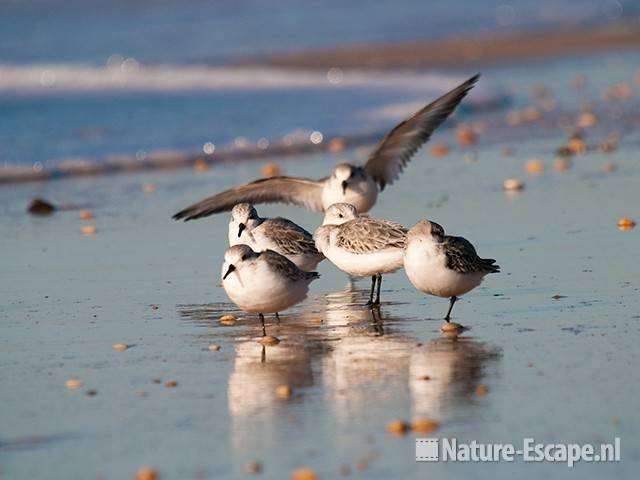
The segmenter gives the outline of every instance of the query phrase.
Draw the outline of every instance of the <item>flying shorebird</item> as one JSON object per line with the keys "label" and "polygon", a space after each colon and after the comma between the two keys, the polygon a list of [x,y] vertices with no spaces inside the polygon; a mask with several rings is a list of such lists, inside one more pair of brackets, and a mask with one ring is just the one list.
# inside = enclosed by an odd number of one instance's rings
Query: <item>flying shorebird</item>
{"label": "flying shorebird", "polygon": [[236,245],[231,247],[225,252],[222,273],[222,285],[229,298],[242,310],[251,313],[258,313],[262,324],[263,336],[266,335],[264,319],[264,313],[277,313],[300,302],[306,298],[310,283],[319,277],[318,272],[306,272],[301,270],[292,262],[285,257],[273,251],[256,252],[246,245]]}
{"label": "flying shorebird", "polygon": [[393,128],[382,140],[370,155],[364,166],[342,163],[336,166],[330,176],[317,180],[280,176],[262,179],[230,189],[196,203],[175,214],[174,219],[191,220],[230,210],[238,203],[246,202],[254,204],[267,203],[289,203],[315,211],[324,211],[334,203],[348,203],[354,205],[359,213],[368,212],[375,203],[379,192],[396,180],[410,159],[424,143],[428,141],[434,130],[441,125],[473,87],[479,78],[479,73],[439,98]]}
{"label": "flying shorebird", "polygon": [[[405,240],[407,231],[402,225],[384,220],[377,220],[367,216],[358,216],[356,208],[352,205],[343,203],[332,204],[326,211],[323,223],[315,232],[314,237],[318,249],[330,261],[341,270],[352,276],[359,277],[371,276],[372,282],[370,296],[367,305],[376,306],[380,304],[380,292],[382,280],[382,274],[394,272],[403,266]],[[377,281],[377,293],[375,302],[373,296]]]}
{"label": "flying shorebird", "polygon": [[241,203],[234,206],[231,212],[231,217],[229,225],[228,237],[230,246],[241,244],[247,245],[257,252],[268,250],[274,251],[286,257],[302,270],[307,271],[313,270],[324,257],[316,248],[312,235],[302,227],[287,219],[279,217],[273,218],[261,218],[252,204]]}
{"label": "flying shorebird", "polygon": [[470,291],[479,285],[487,273],[500,273],[500,267],[496,265],[494,259],[483,259],[478,256],[472,244],[466,238],[445,235],[444,229],[439,224],[425,220],[421,220],[408,231],[404,257],[404,265],[407,276],[413,285],[419,290],[425,293],[450,299],[450,304],[445,319],[449,323],[452,309],[458,297]]}

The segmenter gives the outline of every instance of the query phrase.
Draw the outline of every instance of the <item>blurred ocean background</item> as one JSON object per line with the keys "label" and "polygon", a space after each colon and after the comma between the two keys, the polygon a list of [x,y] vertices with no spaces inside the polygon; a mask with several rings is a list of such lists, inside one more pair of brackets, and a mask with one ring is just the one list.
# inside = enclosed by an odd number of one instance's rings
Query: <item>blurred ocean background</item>
{"label": "blurred ocean background", "polygon": [[[380,43],[498,32],[535,30],[566,25],[594,25],[637,16],[640,2],[628,0],[583,0],[578,4],[543,0],[465,2],[461,0],[388,2],[349,1],[306,1],[303,8],[294,0],[267,2],[248,0],[233,1],[75,1],[31,0],[0,2],[0,165],[52,166],[61,161],[79,158],[99,161],[113,154],[137,155],[141,159],[150,151],[163,150],[197,152],[206,144],[239,146],[309,131],[345,135],[386,129],[411,111],[474,72],[417,71],[409,72],[343,72],[338,68],[324,72],[238,66],[236,60],[268,54],[324,48],[342,44]],[[491,108],[505,99],[486,79],[463,106],[468,109]]]}

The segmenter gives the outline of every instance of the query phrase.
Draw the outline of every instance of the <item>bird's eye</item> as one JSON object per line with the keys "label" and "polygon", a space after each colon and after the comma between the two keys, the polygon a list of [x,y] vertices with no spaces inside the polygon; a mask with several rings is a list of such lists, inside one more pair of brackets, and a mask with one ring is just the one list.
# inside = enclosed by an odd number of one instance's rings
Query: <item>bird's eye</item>
{"label": "bird's eye", "polygon": [[241,258],[242,261],[246,260],[247,256],[245,255],[244,254]]}
{"label": "bird's eye", "polygon": [[338,214],[339,218],[343,218],[343,214],[339,214],[339,216]]}

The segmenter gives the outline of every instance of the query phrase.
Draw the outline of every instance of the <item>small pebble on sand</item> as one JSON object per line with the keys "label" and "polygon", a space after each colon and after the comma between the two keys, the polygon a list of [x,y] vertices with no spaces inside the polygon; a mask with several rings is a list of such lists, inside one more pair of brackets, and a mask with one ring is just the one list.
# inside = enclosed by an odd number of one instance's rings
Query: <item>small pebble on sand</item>
{"label": "small pebble on sand", "polygon": [[194,170],[199,173],[207,172],[210,168],[209,164],[202,158],[197,158],[194,164]]}
{"label": "small pebble on sand", "polygon": [[441,158],[447,155],[450,151],[450,150],[447,144],[443,143],[435,143],[431,148],[431,154],[437,158]]}
{"label": "small pebble on sand", "polygon": [[173,388],[177,386],[178,384],[178,382],[174,380],[169,380],[164,382],[164,386],[168,388]]}
{"label": "small pebble on sand", "polygon": [[124,343],[116,343],[112,345],[112,348],[117,351],[120,352],[124,351],[128,349],[128,345]]}
{"label": "small pebble on sand", "polygon": [[223,325],[230,326],[235,325],[236,321],[236,317],[232,315],[224,315],[219,319],[219,323]]}
{"label": "small pebble on sand", "polygon": [[87,396],[96,396],[97,394],[97,390],[93,389],[90,389],[85,392]]}
{"label": "small pebble on sand", "polygon": [[629,230],[633,229],[636,225],[635,221],[629,218],[623,217],[625,218],[621,218],[618,222],[618,228],[621,230]]}
{"label": "small pebble on sand", "polygon": [[244,466],[244,469],[247,474],[255,475],[259,474],[263,471],[263,467],[262,464],[256,461],[251,461]]}
{"label": "small pebble on sand", "polygon": [[35,215],[49,215],[53,213],[57,208],[51,203],[41,198],[36,198],[32,200],[27,209],[28,213]]}
{"label": "small pebble on sand", "polygon": [[399,420],[392,420],[387,425],[387,432],[388,432],[394,435],[404,435],[410,430],[410,426],[407,422]]}
{"label": "small pebble on sand", "polygon": [[597,117],[593,113],[589,112],[584,113],[580,114],[577,120],[577,126],[581,128],[588,128],[596,125],[597,121]]}
{"label": "small pebble on sand", "polygon": [[300,468],[293,471],[291,475],[291,480],[317,480],[318,477],[315,471],[309,468]]}
{"label": "small pebble on sand", "polygon": [[276,387],[276,395],[281,398],[290,398],[292,394],[292,390],[290,386],[285,384],[283,384]]}
{"label": "small pebble on sand", "polygon": [[279,176],[281,174],[281,170],[279,165],[275,163],[265,163],[261,168],[261,172],[263,176],[268,178],[271,177]]}
{"label": "small pebble on sand", "polygon": [[259,341],[262,345],[269,346],[279,345],[280,341],[277,337],[269,335],[268,335],[261,337]]}
{"label": "small pebble on sand", "polygon": [[149,183],[144,183],[141,188],[144,193],[152,193],[156,191],[156,187],[155,184]]}
{"label": "small pebble on sand", "polygon": [[613,173],[617,168],[617,166],[615,163],[611,162],[605,162],[601,167],[603,172],[609,174],[609,173]]}
{"label": "small pebble on sand", "polygon": [[555,160],[554,165],[554,170],[557,171],[565,171],[571,168],[572,164],[572,162],[571,158],[567,157],[560,157]]}
{"label": "small pebble on sand", "polygon": [[518,179],[508,179],[503,182],[503,189],[506,191],[519,191],[523,190],[525,186],[524,182]]}
{"label": "small pebble on sand", "polygon": [[453,322],[444,322],[441,327],[442,332],[449,333],[456,333],[461,331],[465,328],[460,324]]}
{"label": "small pebble on sand", "polygon": [[86,225],[81,228],[81,233],[84,235],[94,235],[97,231],[96,227],[92,225]]}
{"label": "small pebble on sand", "polygon": [[83,383],[78,379],[70,379],[65,382],[65,386],[69,389],[77,389],[81,387],[82,387]]}
{"label": "small pebble on sand", "polygon": [[345,150],[344,149],[346,145],[344,140],[340,137],[335,137],[329,142],[328,146],[329,152],[334,153],[341,152],[339,151]]}
{"label": "small pebble on sand", "polygon": [[211,344],[208,346],[208,350],[213,352],[215,351],[219,351],[221,348],[221,346],[216,344]]}
{"label": "small pebble on sand", "polygon": [[134,480],[157,480],[159,477],[157,470],[149,467],[142,467],[138,469]]}
{"label": "small pebble on sand", "polygon": [[93,218],[93,213],[89,210],[81,210],[79,213],[79,215],[80,219],[85,220],[89,220]]}
{"label": "small pebble on sand", "polygon": [[538,174],[544,171],[544,166],[545,166],[543,161],[539,159],[530,159],[532,160],[528,160],[525,164],[525,171],[529,174]]}
{"label": "small pebble on sand", "polygon": [[414,432],[422,434],[431,433],[435,431],[439,428],[439,424],[435,421],[430,419],[422,418],[417,418],[412,421],[412,428]]}
{"label": "small pebble on sand", "polygon": [[475,390],[475,394],[480,397],[486,396],[488,393],[488,389],[486,386],[482,385],[478,385]]}
{"label": "small pebble on sand", "polygon": [[456,137],[459,145],[463,146],[467,146],[474,145],[477,141],[477,135],[473,129],[465,125],[461,125],[456,131]]}

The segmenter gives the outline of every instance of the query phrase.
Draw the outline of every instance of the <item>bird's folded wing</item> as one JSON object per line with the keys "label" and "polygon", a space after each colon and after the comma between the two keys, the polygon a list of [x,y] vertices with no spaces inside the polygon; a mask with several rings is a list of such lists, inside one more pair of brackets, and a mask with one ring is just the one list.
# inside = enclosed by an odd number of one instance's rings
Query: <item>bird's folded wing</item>
{"label": "bird's folded wing", "polygon": [[496,260],[490,259],[483,259],[478,256],[476,250],[470,242],[462,237],[446,236],[442,244],[443,249],[447,260],[447,267],[459,273],[467,273],[480,272],[491,273],[498,272],[500,267],[494,264]]}
{"label": "bird's folded wing", "polygon": [[280,176],[262,179],[230,189],[196,203],[175,214],[172,218],[176,220],[182,219],[186,221],[199,218],[226,211],[230,211],[236,204],[244,202],[255,204],[268,203],[285,203],[294,204],[315,211],[322,211],[322,182],[312,180]]}
{"label": "bird's folded wing", "polygon": [[316,248],[311,234],[303,228],[291,221],[280,217],[276,217],[266,221],[259,227],[262,229],[267,229],[269,237],[285,254],[316,254],[320,255]]}
{"label": "bird's folded wing", "polygon": [[401,225],[396,223],[373,219],[365,217],[360,217],[340,225],[338,234],[336,236],[336,245],[350,252],[360,254],[371,253],[394,248],[404,248],[405,244],[407,230]]}
{"label": "bird's folded wing", "polygon": [[476,83],[480,75],[478,74],[439,98],[416,113],[411,117],[402,122],[390,131],[377,146],[370,156],[365,166],[366,171],[379,185],[381,190],[388,184],[392,184],[398,177],[410,159],[423,144],[428,141],[434,130],[442,124]]}
{"label": "bird's folded wing", "polygon": [[260,253],[260,257],[269,264],[270,268],[292,281],[305,280],[311,280],[319,277],[318,272],[307,272],[300,269],[291,261],[286,257],[278,253],[271,250],[266,250]]}

